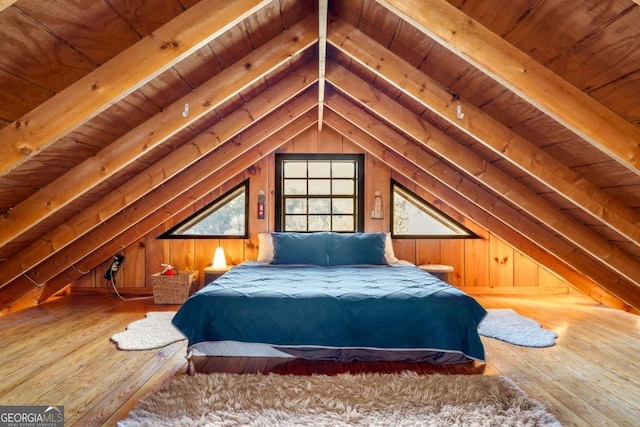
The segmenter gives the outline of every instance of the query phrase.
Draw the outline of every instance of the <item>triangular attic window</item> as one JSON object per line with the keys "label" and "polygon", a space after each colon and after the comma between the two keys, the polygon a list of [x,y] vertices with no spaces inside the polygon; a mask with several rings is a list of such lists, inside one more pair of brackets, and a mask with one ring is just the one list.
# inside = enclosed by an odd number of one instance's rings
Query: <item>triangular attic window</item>
{"label": "triangular attic window", "polygon": [[391,184],[392,238],[435,238],[439,239],[456,238],[479,238],[477,235],[417,195],[393,180]]}
{"label": "triangular attic window", "polygon": [[187,239],[210,238],[248,238],[248,194],[249,180],[246,180],[186,219],[161,235],[158,239]]}

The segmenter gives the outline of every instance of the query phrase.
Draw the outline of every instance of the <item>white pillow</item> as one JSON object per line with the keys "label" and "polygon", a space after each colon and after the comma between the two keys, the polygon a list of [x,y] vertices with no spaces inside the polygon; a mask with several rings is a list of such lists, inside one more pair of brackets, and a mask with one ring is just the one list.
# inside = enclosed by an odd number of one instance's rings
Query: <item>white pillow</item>
{"label": "white pillow", "polygon": [[274,249],[272,235],[269,233],[258,233],[259,244],[258,251],[258,256],[257,261],[264,262],[272,262],[273,258]]}
{"label": "white pillow", "polygon": [[385,257],[388,264],[399,262],[395,255],[394,252],[393,245],[391,237],[391,233],[386,233],[385,250]]}

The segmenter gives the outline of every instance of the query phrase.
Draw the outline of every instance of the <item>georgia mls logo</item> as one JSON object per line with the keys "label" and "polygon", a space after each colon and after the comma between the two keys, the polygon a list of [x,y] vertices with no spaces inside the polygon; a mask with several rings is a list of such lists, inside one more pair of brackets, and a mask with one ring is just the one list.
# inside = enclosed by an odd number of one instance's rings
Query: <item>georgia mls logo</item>
{"label": "georgia mls logo", "polygon": [[64,427],[64,406],[0,406],[0,427]]}
{"label": "georgia mls logo", "polygon": [[53,406],[49,406],[44,412],[45,414],[49,412],[54,411],[54,413],[61,414],[63,414],[63,407]]}

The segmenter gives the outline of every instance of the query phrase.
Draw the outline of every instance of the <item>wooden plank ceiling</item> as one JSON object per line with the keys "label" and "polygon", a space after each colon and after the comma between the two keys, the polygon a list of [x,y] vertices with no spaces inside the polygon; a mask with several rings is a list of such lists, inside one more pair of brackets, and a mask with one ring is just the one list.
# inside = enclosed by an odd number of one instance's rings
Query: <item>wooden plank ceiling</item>
{"label": "wooden plank ceiling", "polygon": [[634,309],[640,309],[640,25],[640,5],[630,0],[570,2],[559,0],[514,0],[500,5],[481,0],[233,0],[0,0],[0,286],[0,309],[34,293],[42,300],[109,257],[310,126],[332,128],[459,211],[561,274],[579,276],[571,280],[589,294],[607,291]]}

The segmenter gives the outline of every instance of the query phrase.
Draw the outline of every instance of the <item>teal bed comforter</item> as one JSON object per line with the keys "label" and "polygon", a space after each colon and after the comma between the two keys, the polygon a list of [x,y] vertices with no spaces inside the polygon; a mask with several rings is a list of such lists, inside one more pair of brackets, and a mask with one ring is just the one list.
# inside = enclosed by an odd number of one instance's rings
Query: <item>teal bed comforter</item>
{"label": "teal bed comforter", "polygon": [[484,360],[484,349],[476,328],[487,313],[473,298],[413,265],[393,266],[343,266],[339,267],[281,266],[246,263],[235,267],[190,297],[182,306],[173,319],[173,324],[187,337],[189,347],[202,342],[227,340],[250,343],[264,343],[279,348],[335,348],[450,352],[462,354],[470,359]]}

